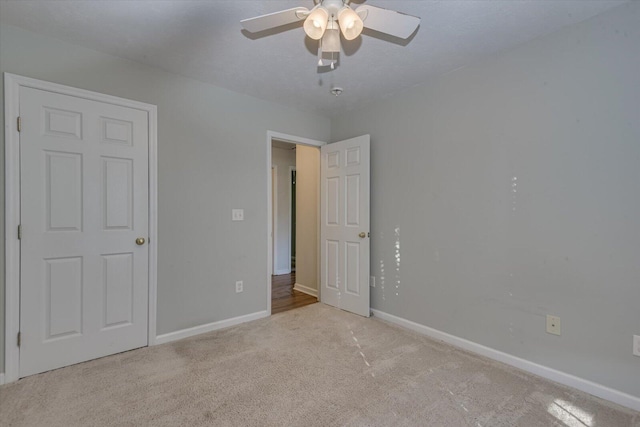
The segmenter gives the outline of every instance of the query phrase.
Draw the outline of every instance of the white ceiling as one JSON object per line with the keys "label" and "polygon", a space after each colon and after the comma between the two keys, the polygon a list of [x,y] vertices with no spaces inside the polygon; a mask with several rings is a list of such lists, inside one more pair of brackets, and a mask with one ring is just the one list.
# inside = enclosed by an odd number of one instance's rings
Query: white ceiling
{"label": "white ceiling", "polygon": [[[340,65],[336,70],[319,72],[317,65],[317,42],[306,37],[300,23],[258,38],[241,30],[239,20],[298,6],[313,7],[313,0],[228,1],[152,0],[113,1],[109,0],[54,1],[4,0],[0,4],[0,21],[52,37],[158,67],[168,71],[268,100],[329,116],[336,115],[438,76],[601,13],[626,1],[569,0],[471,1],[410,1],[368,0],[367,4],[399,11],[421,17],[421,25],[408,43],[385,40],[369,31],[356,40],[343,43]],[[329,93],[333,86],[344,87],[344,93],[338,98]],[[352,1],[354,8],[364,0]]]}

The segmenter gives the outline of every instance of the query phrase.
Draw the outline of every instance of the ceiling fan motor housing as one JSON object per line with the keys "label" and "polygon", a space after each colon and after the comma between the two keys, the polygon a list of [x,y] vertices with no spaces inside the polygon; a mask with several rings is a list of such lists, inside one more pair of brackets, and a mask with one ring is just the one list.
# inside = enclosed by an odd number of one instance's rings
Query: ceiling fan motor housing
{"label": "ceiling fan motor housing", "polygon": [[347,4],[341,0],[323,0],[320,5],[326,8],[330,15],[330,19],[337,20],[339,11]]}

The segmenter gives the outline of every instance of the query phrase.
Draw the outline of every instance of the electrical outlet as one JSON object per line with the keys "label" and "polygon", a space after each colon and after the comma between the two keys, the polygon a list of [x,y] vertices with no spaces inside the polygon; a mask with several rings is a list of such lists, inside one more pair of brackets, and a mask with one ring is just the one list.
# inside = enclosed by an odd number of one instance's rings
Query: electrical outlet
{"label": "electrical outlet", "polygon": [[236,293],[240,293],[243,292],[243,281],[236,281],[235,286]]}
{"label": "electrical outlet", "polygon": [[552,334],[557,335],[561,335],[561,320],[559,317],[551,315],[547,315],[546,318],[546,332]]}
{"label": "electrical outlet", "polygon": [[375,276],[371,276],[370,279],[370,286],[374,288],[376,287],[375,278]]}
{"label": "electrical outlet", "polygon": [[243,221],[244,219],[244,213],[243,209],[232,209],[232,221]]}
{"label": "electrical outlet", "polygon": [[633,354],[636,356],[640,356],[640,335],[634,335],[633,338]]}

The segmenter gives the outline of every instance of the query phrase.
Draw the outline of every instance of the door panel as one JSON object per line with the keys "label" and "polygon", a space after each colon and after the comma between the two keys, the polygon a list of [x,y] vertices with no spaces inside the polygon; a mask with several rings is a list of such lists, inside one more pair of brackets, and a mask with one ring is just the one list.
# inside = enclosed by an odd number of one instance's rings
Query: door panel
{"label": "door panel", "polygon": [[132,229],[133,209],[132,190],[133,170],[133,161],[130,159],[123,159],[106,157],[102,157],[103,185],[103,206],[104,210],[102,216],[104,220],[104,230],[128,230]]}
{"label": "door panel", "polygon": [[345,177],[345,191],[346,215],[345,224],[346,226],[357,227],[360,225],[360,214],[359,209],[360,203],[359,199],[360,191],[360,175],[350,175]]}
{"label": "door panel", "polygon": [[45,277],[45,282],[43,287],[45,306],[44,318],[46,331],[45,336],[45,342],[54,339],[66,338],[82,334],[82,257],[66,257],[68,258],[44,259]]}
{"label": "door panel", "polygon": [[345,242],[345,271],[346,269],[345,278],[345,292],[356,296],[360,295],[360,282],[359,278],[360,264],[360,242]]}
{"label": "door panel", "polygon": [[339,225],[339,187],[340,183],[338,177],[327,178],[326,184],[327,188],[326,189],[327,193],[326,198],[326,220],[327,224],[335,226]]}
{"label": "door panel", "polygon": [[81,154],[49,151],[44,151],[45,161],[45,202],[47,231],[82,231],[82,158]]}
{"label": "door panel", "polygon": [[326,145],[321,148],[321,243],[322,247],[321,266],[321,302],[367,317],[370,315],[369,287],[368,283],[370,259],[369,226],[370,175],[369,168],[370,150],[369,135]]}
{"label": "door panel", "polygon": [[133,293],[134,289],[133,260],[133,253],[103,255],[103,284],[104,292],[103,296],[104,316],[102,329],[117,326],[130,325],[133,319]]}
{"label": "door panel", "polygon": [[20,377],[147,345],[148,301],[148,247],[134,244],[137,237],[148,238],[148,117],[145,111],[29,88],[21,88],[20,93],[20,112],[23,128],[20,134],[21,182],[21,221],[23,232],[21,243],[20,327],[22,339],[20,350]]}

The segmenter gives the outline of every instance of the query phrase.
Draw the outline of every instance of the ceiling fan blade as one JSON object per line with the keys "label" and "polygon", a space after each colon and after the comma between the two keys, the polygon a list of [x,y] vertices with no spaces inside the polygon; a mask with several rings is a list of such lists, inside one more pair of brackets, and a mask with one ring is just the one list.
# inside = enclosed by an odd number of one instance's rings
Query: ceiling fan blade
{"label": "ceiling fan blade", "polygon": [[354,10],[364,20],[364,27],[404,39],[406,39],[414,33],[420,23],[420,18],[395,11],[367,5],[363,5]]}
{"label": "ceiling fan blade", "polygon": [[301,7],[297,7],[252,18],[241,20],[240,22],[244,29],[253,33],[262,31],[299,21],[304,19],[308,15],[309,11],[307,8]]}

